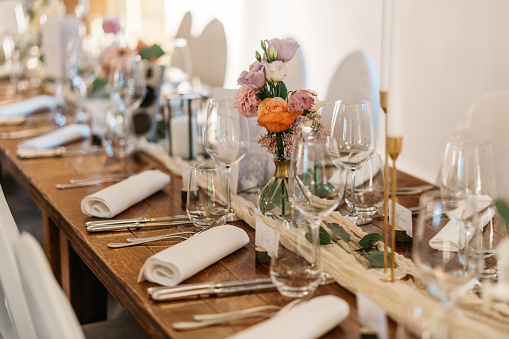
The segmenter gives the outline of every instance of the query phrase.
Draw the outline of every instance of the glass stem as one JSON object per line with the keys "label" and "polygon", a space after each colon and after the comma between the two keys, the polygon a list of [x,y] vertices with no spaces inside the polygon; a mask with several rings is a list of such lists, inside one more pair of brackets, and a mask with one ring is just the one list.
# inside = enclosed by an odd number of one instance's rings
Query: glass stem
{"label": "glass stem", "polygon": [[351,170],[350,173],[352,177],[351,199],[351,203],[352,202],[349,215],[352,217],[356,217],[357,215],[355,207],[356,207],[355,198],[355,187],[356,170]]}
{"label": "glass stem", "polygon": [[231,211],[231,204],[230,185],[230,181],[231,165],[225,165],[226,180],[225,184],[226,198],[226,207],[227,213],[228,215]]}

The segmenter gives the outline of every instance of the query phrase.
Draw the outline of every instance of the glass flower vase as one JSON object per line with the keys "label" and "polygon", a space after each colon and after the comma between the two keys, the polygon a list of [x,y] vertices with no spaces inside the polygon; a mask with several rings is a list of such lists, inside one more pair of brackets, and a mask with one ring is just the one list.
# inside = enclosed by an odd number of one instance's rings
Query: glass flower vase
{"label": "glass flower vase", "polygon": [[288,177],[290,162],[289,158],[275,158],[274,162],[276,169],[274,175],[265,186],[260,193],[258,200],[258,207],[263,215],[276,219],[282,219],[290,221],[293,209],[289,200],[288,189]]}

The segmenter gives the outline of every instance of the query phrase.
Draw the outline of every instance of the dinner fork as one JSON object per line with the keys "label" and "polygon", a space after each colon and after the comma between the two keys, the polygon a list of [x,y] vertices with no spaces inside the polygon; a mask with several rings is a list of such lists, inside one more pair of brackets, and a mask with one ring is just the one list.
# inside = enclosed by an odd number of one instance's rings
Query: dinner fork
{"label": "dinner fork", "polygon": [[[223,323],[229,321],[253,317],[265,317],[263,318],[272,317],[287,312],[297,305],[308,300],[312,297],[312,294],[308,294],[302,298],[294,300],[283,307],[274,305],[270,305],[260,306],[248,309],[213,315],[195,315],[194,319],[197,321],[183,322],[174,322],[172,325],[175,330],[188,330],[201,328]],[[263,310],[276,310],[276,312],[270,313],[264,313]],[[196,320],[199,319],[204,319],[202,320]]]}
{"label": "dinner fork", "polygon": [[[163,235],[151,237],[143,238],[128,238],[126,243],[109,243],[106,245],[110,248],[117,248],[133,246],[161,240],[169,239],[174,238],[180,238],[186,240],[190,238],[200,234],[208,230],[217,226],[223,225],[225,223],[226,217],[224,216],[214,221],[206,227],[201,230],[197,232],[191,232],[193,231],[185,232],[181,232]],[[192,234],[188,237],[184,236],[187,234]]]}

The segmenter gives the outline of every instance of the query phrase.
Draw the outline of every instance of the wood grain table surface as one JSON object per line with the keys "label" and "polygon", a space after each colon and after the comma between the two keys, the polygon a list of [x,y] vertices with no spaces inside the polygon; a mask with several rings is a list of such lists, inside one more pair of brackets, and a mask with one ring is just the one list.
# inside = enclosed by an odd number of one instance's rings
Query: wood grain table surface
{"label": "wood grain table surface", "polygon": [[[104,319],[106,312],[106,289],[112,294],[150,337],[193,338],[224,338],[261,320],[246,320],[190,331],[177,331],[172,328],[173,321],[190,321],[193,314],[221,312],[267,304],[283,305],[290,301],[275,291],[240,295],[166,302],[155,302],[148,298],[147,288],[157,285],[147,282],[137,283],[138,274],[146,259],[172,244],[163,241],[144,245],[111,250],[106,244],[110,242],[124,242],[127,237],[143,237],[164,234],[174,230],[161,229],[92,233],[86,231],[85,222],[93,219],[81,212],[80,202],[85,197],[112,184],[106,184],[58,191],[55,184],[64,183],[71,179],[103,176],[110,173],[132,173],[148,166],[170,174],[161,164],[142,152],[137,152],[122,161],[108,158],[105,154],[71,157],[47,158],[21,160],[16,155],[17,144],[24,139],[0,140],[0,164],[17,181],[43,212],[45,250],[54,272],[71,301],[82,323]],[[250,237],[249,244],[185,281],[189,283],[260,278],[269,276],[269,266],[255,263],[255,231],[242,221],[230,223],[244,229]],[[171,182],[162,190],[120,214],[115,218],[151,217],[186,214],[181,199],[181,177],[171,175]],[[352,308],[349,317],[324,337],[328,338],[359,338],[361,327],[358,320],[355,296],[337,284],[318,287],[316,295],[334,294],[346,300]],[[23,129],[53,123],[50,113],[43,112],[35,115],[39,118],[20,126],[0,126],[0,132]],[[398,177],[398,186],[412,186],[425,183],[409,175],[401,173]],[[383,233],[383,219],[376,219],[372,224],[362,227],[367,232]],[[399,202],[408,207],[417,205],[418,196],[400,197]],[[409,257],[411,244],[398,244],[397,250]],[[86,146],[91,141],[85,140],[67,146],[70,148]],[[396,327],[394,321],[390,320],[389,327],[392,338]],[[180,230],[191,230],[192,226],[179,227]]]}

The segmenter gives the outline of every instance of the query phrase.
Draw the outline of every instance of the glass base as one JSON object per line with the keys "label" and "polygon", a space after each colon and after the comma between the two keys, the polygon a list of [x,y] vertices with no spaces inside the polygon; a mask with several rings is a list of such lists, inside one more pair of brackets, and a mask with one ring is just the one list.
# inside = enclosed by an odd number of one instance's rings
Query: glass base
{"label": "glass base", "polygon": [[[386,273],[384,268],[370,268],[372,269],[368,269],[368,272],[376,276],[381,280],[385,282],[390,282],[391,280],[391,271],[388,267]],[[405,278],[408,275],[401,270],[395,267],[394,272],[394,280],[405,280]]]}
{"label": "glass base", "polygon": [[226,221],[230,221],[231,222],[240,220],[242,219],[238,217],[233,211],[234,210],[230,210],[230,211],[226,216]]}

